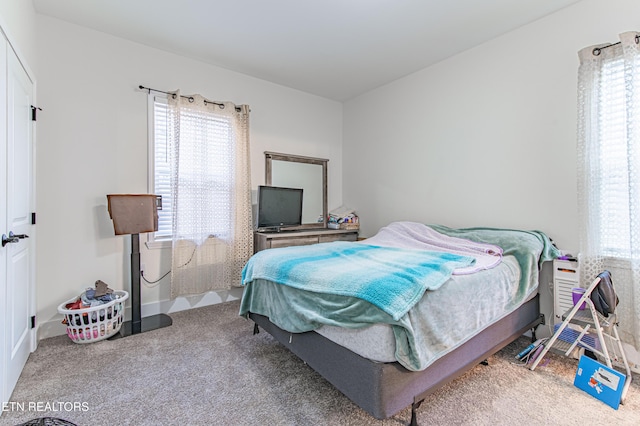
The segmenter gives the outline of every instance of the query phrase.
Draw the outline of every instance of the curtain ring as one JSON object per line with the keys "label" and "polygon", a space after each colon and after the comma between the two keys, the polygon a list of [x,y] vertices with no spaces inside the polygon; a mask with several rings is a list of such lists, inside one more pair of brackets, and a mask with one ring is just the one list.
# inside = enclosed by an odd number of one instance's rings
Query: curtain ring
{"label": "curtain ring", "polygon": [[188,101],[191,103],[195,102],[194,101],[194,99],[191,95],[189,98],[188,96]]}
{"label": "curtain ring", "polygon": [[223,104],[219,104],[217,105],[221,108],[219,109],[224,109],[225,107],[225,105]]}
{"label": "curtain ring", "polygon": [[640,44],[640,34],[636,34],[635,37],[635,42],[636,44]]}
{"label": "curtain ring", "polygon": [[595,56],[599,56],[601,52],[601,48],[594,48],[592,52],[593,55]]}
{"label": "curtain ring", "polygon": [[177,96],[174,92],[172,95],[172,99],[176,99]]}

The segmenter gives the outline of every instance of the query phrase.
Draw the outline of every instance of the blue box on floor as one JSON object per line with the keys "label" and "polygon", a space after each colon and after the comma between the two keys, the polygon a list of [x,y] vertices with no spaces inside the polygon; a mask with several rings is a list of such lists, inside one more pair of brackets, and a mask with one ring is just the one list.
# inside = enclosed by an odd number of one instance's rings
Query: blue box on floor
{"label": "blue box on floor", "polygon": [[626,378],[626,376],[619,372],[602,364],[595,360],[583,355],[580,358],[574,382],[575,386],[617,410],[619,406]]}

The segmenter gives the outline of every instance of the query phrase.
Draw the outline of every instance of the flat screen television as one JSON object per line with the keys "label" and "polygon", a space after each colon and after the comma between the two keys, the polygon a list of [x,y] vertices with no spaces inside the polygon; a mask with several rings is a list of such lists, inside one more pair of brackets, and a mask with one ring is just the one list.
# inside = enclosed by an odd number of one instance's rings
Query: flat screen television
{"label": "flat screen television", "polygon": [[294,226],[301,225],[302,217],[303,188],[290,188],[271,186],[264,186],[262,185],[258,187],[258,205],[257,228],[262,229],[269,228],[279,232],[281,227]]}

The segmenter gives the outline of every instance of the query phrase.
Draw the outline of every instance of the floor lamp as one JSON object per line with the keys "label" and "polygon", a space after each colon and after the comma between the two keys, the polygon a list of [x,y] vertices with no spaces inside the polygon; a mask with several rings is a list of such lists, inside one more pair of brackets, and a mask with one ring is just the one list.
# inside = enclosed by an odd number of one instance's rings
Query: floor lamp
{"label": "floor lamp", "polygon": [[156,195],[150,194],[107,194],[109,213],[113,223],[116,236],[131,234],[131,293],[130,297],[132,310],[131,321],[124,322],[118,334],[114,335],[111,339],[137,334],[172,325],[172,320],[167,314],[159,314],[141,318],[140,280],[140,265],[139,234],[158,230],[158,199]]}

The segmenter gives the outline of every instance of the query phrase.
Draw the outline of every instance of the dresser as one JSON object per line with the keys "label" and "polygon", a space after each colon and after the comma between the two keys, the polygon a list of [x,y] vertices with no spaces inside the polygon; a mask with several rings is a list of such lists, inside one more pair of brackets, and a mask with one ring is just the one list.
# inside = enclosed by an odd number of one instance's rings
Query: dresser
{"label": "dresser", "polygon": [[358,237],[358,230],[334,229],[328,229],[322,228],[314,229],[310,229],[275,232],[254,231],[254,252],[256,252],[270,248],[308,245],[326,242],[339,241],[357,241]]}
{"label": "dresser", "polygon": [[562,260],[557,259],[553,261],[554,274],[553,283],[554,307],[554,317],[553,324],[561,323],[563,320],[562,315],[573,307],[572,287],[580,287],[578,261]]}

